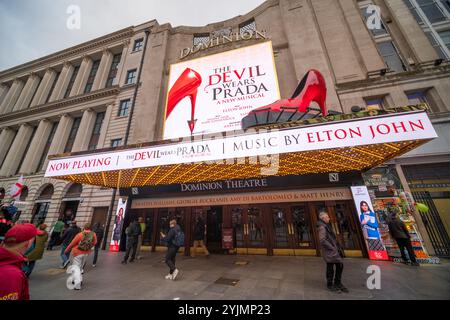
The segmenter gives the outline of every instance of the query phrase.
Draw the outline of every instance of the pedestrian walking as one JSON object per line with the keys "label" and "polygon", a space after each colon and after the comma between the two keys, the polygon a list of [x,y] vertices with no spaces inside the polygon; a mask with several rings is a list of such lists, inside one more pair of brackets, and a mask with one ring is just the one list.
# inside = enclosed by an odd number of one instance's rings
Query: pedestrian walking
{"label": "pedestrian walking", "polygon": [[179,273],[179,270],[176,268],[175,263],[176,255],[179,249],[184,243],[184,234],[181,230],[180,226],[177,223],[176,218],[171,218],[169,222],[170,229],[166,236],[163,232],[159,232],[161,237],[167,244],[168,249],[166,254],[165,261],[169,268],[169,274],[165,276],[165,279],[170,280],[175,280]]}
{"label": "pedestrian walking", "polygon": [[36,236],[34,242],[33,247],[24,254],[27,260],[24,264],[23,270],[26,276],[29,277],[35,267],[36,261],[42,259],[45,249],[45,245],[47,241],[49,236],[46,230],[47,226],[46,224],[42,224],[37,228],[43,233]]}
{"label": "pedestrian walking", "polygon": [[[91,231],[91,227],[89,223],[85,224],[82,232],[78,233],[66,249],[64,253],[71,253],[72,262],[71,267],[73,266],[78,267],[81,272],[81,276],[84,272],[84,267],[86,263],[87,258],[90,253],[92,248],[97,244],[97,238],[95,232]],[[74,289],[79,290],[81,289],[82,281],[82,276],[79,283],[78,282]]]}
{"label": "pedestrian walking", "polygon": [[64,232],[62,236],[61,251],[60,255],[62,261],[61,268],[66,268],[70,261],[69,259],[70,257],[70,253],[65,253],[66,249],[75,237],[75,236],[81,232],[81,230],[77,225],[77,224],[76,220],[72,221],[69,228]]}
{"label": "pedestrian walking", "polygon": [[341,283],[342,274],[344,265],[343,264],[344,253],[342,248],[338,242],[335,234],[332,229],[329,223],[331,221],[327,212],[321,212],[319,215],[319,220],[317,224],[318,234],[322,257],[325,261],[327,266],[326,271],[327,287],[330,291],[339,292],[349,292],[347,288]]}
{"label": "pedestrian walking", "polygon": [[136,255],[137,248],[139,235],[141,235],[141,228],[138,221],[136,220],[135,220],[127,227],[125,232],[127,236],[126,241],[126,253],[121,263],[126,264],[130,255],[131,250],[132,251],[131,256],[130,263],[134,262]]}
{"label": "pedestrian walking", "polygon": [[96,267],[97,260],[98,258],[98,254],[104,235],[104,231],[103,226],[99,223],[95,223],[97,224],[94,224],[93,230],[95,233],[97,238],[97,242],[94,248],[94,255],[92,267]]}
{"label": "pedestrian walking", "polygon": [[137,251],[136,255],[138,260],[141,259],[140,253],[141,251],[141,247],[144,235],[144,233],[146,229],[146,225],[143,217],[139,217],[138,220],[141,230],[141,234],[138,236]]}
{"label": "pedestrian walking", "polygon": [[60,217],[53,227],[51,232],[50,233],[50,241],[49,241],[47,246],[47,250],[52,250],[55,245],[60,241],[61,234],[64,228],[64,223]]}
{"label": "pedestrian walking", "polygon": [[[399,208],[393,207],[388,209],[389,211],[389,216],[387,220],[388,224],[389,231],[391,235],[395,240],[400,250],[401,255],[403,262],[409,264],[413,266],[419,266],[411,242],[411,237],[407,228],[404,222],[399,218],[398,214]],[[407,258],[405,252],[405,248],[408,253],[409,259]]]}
{"label": "pedestrian walking", "polygon": [[200,216],[196,218],[196,223],[194,229],[194,236],[193,249],[191,255],[193,257],[195,257],[197,252],[197,248],[200,246],[206,254],[207,258],[210,254],[204,243],[204,238],[206,234],[206,230],[205,223],[202,218]]}
{"label": "pedestrian walking", "polygon": [[26,260],[24,254],[34,242],[34,238],[42,233],[42,232],[33,225],[34,224],[18,224],[11,228],[5,235],[4,241],[0,245],[0,300],[30,300],[29,291],[28,280],[23,271],[22,270],[22,265]]}

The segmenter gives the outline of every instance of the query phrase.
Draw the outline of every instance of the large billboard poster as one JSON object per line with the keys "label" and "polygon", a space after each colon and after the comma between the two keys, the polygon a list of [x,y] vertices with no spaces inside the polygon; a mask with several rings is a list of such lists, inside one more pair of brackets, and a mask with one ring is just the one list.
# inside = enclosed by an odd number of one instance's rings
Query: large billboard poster
{"label": "large billboard poster", "polygon": [[363,233],[369,256],[370,259],[375,260],[388,260],[388,254],[380,235],[378,219],[373,209],[373,207],[368,190],[366,186],[352,186],[351,189],[359,220]]}
{"label": "large billboard poster", "polygon": [[109,251],[116,252],[118,252],[120,247],[120,240],[122,232],[123,225],[126,211],[127,202],[128,201],[121,198],[120,197],[118,203],[117,207],[116,216],[110,243]]}
{"label": "large billboard poster", "polygon": [[262,43],[171,65],[170,69],[168,91],[166,99],[164,139],[175,138],[241,129],[241,119],[253,109],[272,103],[280,98],[278,83],[271,41]]}

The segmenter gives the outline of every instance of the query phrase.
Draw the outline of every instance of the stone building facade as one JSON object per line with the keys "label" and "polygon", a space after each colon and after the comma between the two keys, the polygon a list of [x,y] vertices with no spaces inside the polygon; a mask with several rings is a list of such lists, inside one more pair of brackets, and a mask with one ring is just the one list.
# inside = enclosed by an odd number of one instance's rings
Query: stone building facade
{"label": "stone building facade", "polygon": [[[79,201],[75,220],[83,222],[91,221],[96,212],[103,217],[110,206],[112,191],[86,185],[72,198],[65,195],[73,185],[42,177],[46,162],[45,155],[105,148],[119,145],[125,141],[130,144],[162,140],[164,112],[170,64],[267,41],[272,41],[281,97],[290,97],[303,75],[311,68],[319,70],[325,77],[328,90],[327,108],[348,114],[353,106],[383,108],[426,102],[430,106],[429,115],[441,137],[427,145],[394,161],[403,182],[408,185],[402,169],[403,164],[450,163],[450,141],[448,136],[450,115],[450,73],[449,54],[450,6],[447,1],[433,0],[426,7],[416,0],[268,0],[247,14],[201,27],[161,25],[153,21],[134,27],[130,27],[28,63],[0,72],[0,186],[6,193],[22,173],[28,190],[22,219],[31,219],[38,209],[35,203],[49,202],[45,223],[52,224],[66,208],[65,202]],[[262,33],[264,37],[250,37],[236,41],[215,42],[218,37],[231,37],[246,31]],[[374,4],[382,10],[380,28],[369,30],[367,22],[373,15]],[[54,189],[48,200],[40,194],[50,184]],[[189,56],[182,58],[185,48],[191,48]],[[74,123],[79,127],[76,134],[71,133]],[[128,112],[123,111],[125,101],[129,102]],[[110,79],[113,68],[116,72],[114,80]],[[125,137],[129,123],[129,138]],[[135,81],[140,73],[139,84]]]}

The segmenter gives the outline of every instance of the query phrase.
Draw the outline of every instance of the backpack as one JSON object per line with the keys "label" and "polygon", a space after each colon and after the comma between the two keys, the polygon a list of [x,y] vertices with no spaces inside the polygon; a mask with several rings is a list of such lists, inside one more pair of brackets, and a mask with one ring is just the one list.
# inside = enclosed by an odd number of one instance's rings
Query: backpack
{"label": "backpack", "polygon": [[94,234],[91,230],[91,232],[83,232],[83,236],[81,241],[80,241],[78,245],[78,249],[82,251],[86,251],[90,250],[93,246],[94,240]]}
{"label": "backpack", "polygon": [[172,242],[173,242],[174,245],[178,247],[182,247],[184,244],[185,240],[185,236],[183,232],[181,230],[177,232]]}

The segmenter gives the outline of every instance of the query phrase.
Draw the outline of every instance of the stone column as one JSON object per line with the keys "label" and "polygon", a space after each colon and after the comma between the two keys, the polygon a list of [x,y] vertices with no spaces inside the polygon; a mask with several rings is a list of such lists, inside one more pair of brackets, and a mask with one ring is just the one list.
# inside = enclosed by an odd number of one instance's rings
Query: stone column
{"label": "stone column", "polygon": [[36,171],[48,138],[51,132],[52,127],[52,123],[46,119],[40,121],[23,162],[20,169],[20,173],[26,174],[30,174],[36,172]]}
{"label": "stone column", "polygon": [[[429,255],[434,255],[436,254],[433,247],[429,236],[424,224],[420,215],[414,207],[414,210],[413,215],[417,225],[427,251]],[[400,164],[396,164],[396,170],[399,177],[404,190],[407,192],[411,193],[411,191],[408,183]]]}
{"label": "stone column", "polygon": [[90,109],[86,109],[83,113],[79,128],[71,152],[74,152],[87,150],[92,133],[93,128],[95,123],[96,115],[95,111]]}
{"label": "stone column", "polygon": [[109,50],[105,49],[103,52],[100,64],[95,78],[93,84],[92,91],[103,89],[105,86],[111,65],[112,61],[113,55]]}
{"label": "stone column", "polygon": [[3,100],[6,96],[9,90],[9,87],[8,86],[4,84],[0,84],[0,104],[1,104]]}
{"label": "stone column", "polygon": [[0,134],[0,142],[1,140],[0,147],[0,166],[5,158],[10,147],[13,141],[16,134],[16,132],[10,128],[6,127],[7,128],[3,128]]}
{"label": "stone column", "polygon": [[40,80],[39,76],[32,72],[29,76],[27,81],[15,105],[14,104],[13,112],[23,110],[28,108],[35,92],[39,84]]}
{"label": "stone column", "polygon": [[109,125],[113,110],[113,104],[109,105],[108,106],[106,110],[105,115],[101,129],[99,138],[97,146],[97,148],[103,148],[108,147],[110,146],[106,140],[106,136],[108,129],[108,125]]}
{"label": "stone column", "polygon": [[[67,114],[63,114],[60,119],[57,128],[46,158],[50,155],[58,154],[63,153],[73,124],[73,118]],[[48,159],[45,159],[43,167],[46,168],[48,163]]]}
{"label": "stone column", "polygon": [[127,55],[129,48],[130,42],[131,41],[127,40],[123,42],[123,47],[122,51],[121,60],[118,66],[117,71],[116,77],[113,82],[113,85],[122,84],[126,81],[125,80],[126,75],[124,75],[124,68]]}
{"label": "stone column", "polygon": [[33,132],[33,127],[28,124],[22,124],[20,127],[2,166],[0,170],[0,176],[9,176],[14,175],[17,169]]}
{"label": "stone column", "polygon": [[82,94],[91,70],[93,62],[91,58],[89,56],[85,56],[83,59],[78,73],[71,91],[69,97],[76,96]]}
{"label": "stone column", "polygon": [[3,113],[7,113],[11,112],[24,86],[24,82],[22,81],[23,80],[15,79],[4,99],[0,106],[0,114]]}
{"label": "stone column", "polygon": [[404,35],[407,42],[417,59],[421,62],[434,60],[439,58],[437,53],[426,36],[422,29],[413,16],[405,4],[403,0],[386,0],[385,2],[397,23],[399,28]]}
{"label": "stone column", "polygon": [[52,86],[56,78],[56,73],[53,69],[49,68],[48,68],[45,73],[33,99],[31,103],[30,107],[32,107],[43,104],[45,103],[48,96],[50,92]]}
{"label": "stone column", "polygon": [[57,83],[50,97],[49,102],[51,102],[59,100],[63,98],[71,77],[73,73],[74,69],[73,65],[69,62],[65,62],[59,77],[57,81]]}

